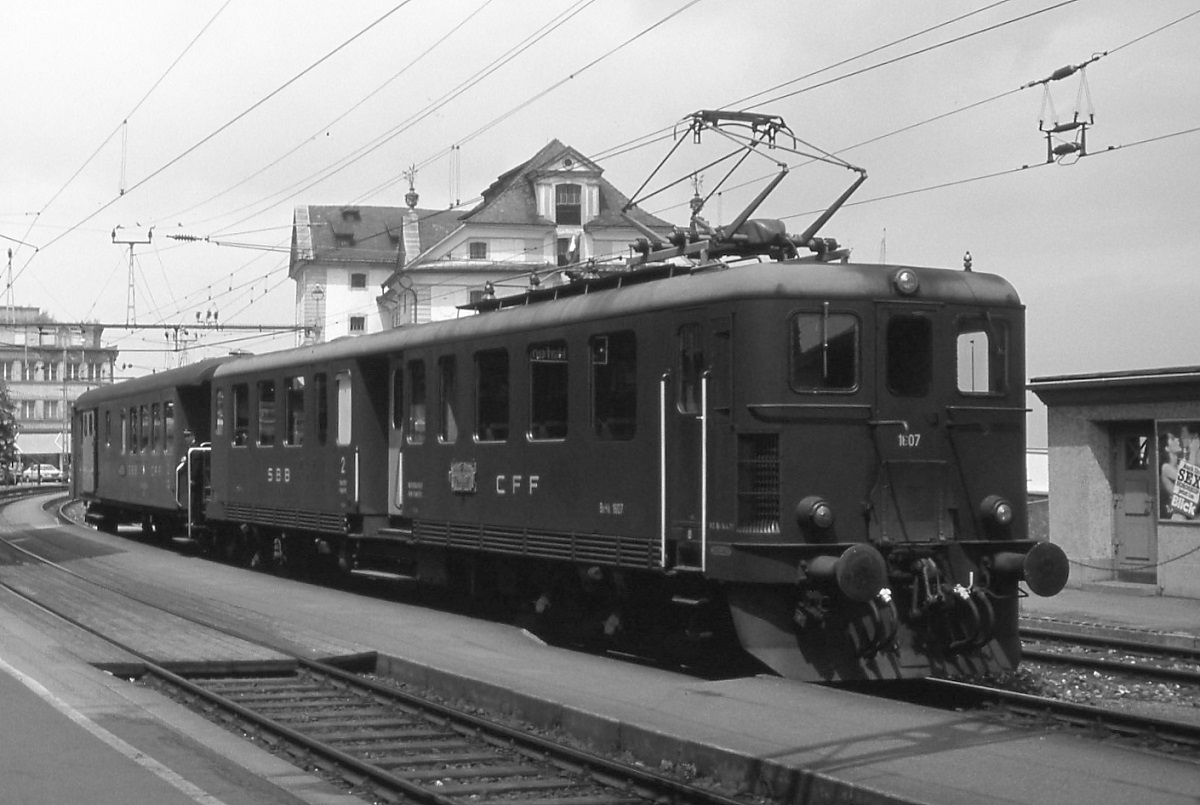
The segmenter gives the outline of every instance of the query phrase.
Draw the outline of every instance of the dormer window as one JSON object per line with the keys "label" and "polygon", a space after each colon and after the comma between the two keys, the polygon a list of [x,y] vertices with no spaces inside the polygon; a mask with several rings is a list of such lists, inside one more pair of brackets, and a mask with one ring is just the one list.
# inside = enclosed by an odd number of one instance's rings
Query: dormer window
{"label": "dormer window", "polygon": [[469,258],[473,260],[486,260],[488,255],[487,243],[484,241],[475,241],[469,243]]}
{"label": "dormer window", "polygon": [[352,222],[356,222],[361,221],[361,216],[360,211],[356,208],[346,208],[341,211],[343,221]]}
{"label": "dormer window", "polygon": [[560,225],[580,225],[582,221],[582,194],[580,184],[560,184],[555,187],[555,222]]}

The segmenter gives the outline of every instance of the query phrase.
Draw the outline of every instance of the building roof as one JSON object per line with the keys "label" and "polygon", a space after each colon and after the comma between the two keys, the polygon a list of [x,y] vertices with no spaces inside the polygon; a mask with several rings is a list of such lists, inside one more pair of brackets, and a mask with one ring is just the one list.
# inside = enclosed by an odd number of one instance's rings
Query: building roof
{"label": "building roof", "polygon": [[[516,224],[554,226],[555,222],[537,213],[534,183],[540,172],[568,157],[575,163],[571,173],[583,177],[594,178],[600,191],[599,215],[584,225],[585,230],[606,227],[629,227],[622,214],[622,208],[630,200],[600,175],[601,169],[576,150],[554,138],[528,161],[502,174],[483,193],[481,203],[462,216],[463,223]],[[628,214],[648,227],[670,229],[671,224],[634,206]]]}
{"label": "building roof", "polygon": [[[301,261],[319,261],[326,259],[342,264],[355,262],[389,266],[396,265],[399,250],[403,248],[403,219],[410,212],[408,207],[347,205],[306,205],[299,208],[294,222],[291,263],[293,273]],[[432,247],[458,226],[462,212],[455,210],[435,210],[415,208],[419,223],[420,242],[422,251]],[[305,214],[308,221],[301,221]]]}
{"label": "building roof", "polygon": [[1047,406],[1058,405],[1161,401],[1186,401],[1200,399],[1200,366],[1190,366],[1039,377],[1031,379],[1028,386]]}

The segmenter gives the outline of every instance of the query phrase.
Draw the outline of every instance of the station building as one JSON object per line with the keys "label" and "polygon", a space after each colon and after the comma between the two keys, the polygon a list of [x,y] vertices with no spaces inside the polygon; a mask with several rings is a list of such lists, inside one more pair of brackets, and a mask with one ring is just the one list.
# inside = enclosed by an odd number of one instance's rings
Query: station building
{"label": "station building", "polygon": [[1200,599],[1200,366],[1032,378],[1029,387],[1048,408],[1049,536],[1071,559],[1071,585],[1113,584],[1148,593]]}
{"label": "station building", "polygon": [[68,470],[71,406],[80,394],[99,385],[111,383],[118,350],[101,344],[103,328],[100,324],[70,325],[56,322],[37,307],[9,306],[0,311],[0,377],[7,388],[18,430],[16,446],[21,466],[15,470],[34,464],[51,464],[63,470]]}

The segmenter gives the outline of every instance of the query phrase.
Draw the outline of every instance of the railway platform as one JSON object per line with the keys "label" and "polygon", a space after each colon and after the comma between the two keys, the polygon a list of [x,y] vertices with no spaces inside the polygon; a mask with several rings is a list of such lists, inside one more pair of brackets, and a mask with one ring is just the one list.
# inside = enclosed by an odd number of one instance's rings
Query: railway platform
{"label": "railway platform", "polygon": [[[1055,803],[1059,805],[1092,805],[1097,802],[1194,803],[1200,773],[1194,764],[1065,732],[1037,733],[975,716],[905,704],[836,688],[803,685],[769,676],[726,680],[704,680],[652,667],[549,647],[510,626],[184,558],[150,546],[82,529],[71,534],[115,549],[70,561],[73,567],[99,566],[112,577],[145,578],[180,595],[211,600],[214,616],[253,617],[257,629],[332,655],[379,651],[382,670],[449,699],[555,724],[558,729],[665,769],[694,764],[710,775],[770,789],[775,798],[788,801],[912,805]],[[24,676],[0,670],[0,756],[23,759],[0,767],[6,783],[22,772],[30,805],[64,801],[202,803],[324,803],[346,795],[317,789],[315,781],[252,746],[150,692],[102,673],[72,654],[72,646],[53,644],[0,597],[0,659]],[[1196,629],[1200,604],[1168,598],[1140,598],[1096,590],[1068,590],[1059,599],[1028,599],[1023,617],[1124,629],[1132,635],[1187,634]],[[187,793],[103,740],[28,686],[27,677],[103,729],[205,793]],[[66,763],[57,747],[83,741],[80,764]],[[111,796],[73,796],[102,783]],[[24,719],[46,724],[47,734],[25,731]],[[108,760],[83,762],[89,753],[106,753]],[[141,799],[127,796],[127,789],[148,791]]]}

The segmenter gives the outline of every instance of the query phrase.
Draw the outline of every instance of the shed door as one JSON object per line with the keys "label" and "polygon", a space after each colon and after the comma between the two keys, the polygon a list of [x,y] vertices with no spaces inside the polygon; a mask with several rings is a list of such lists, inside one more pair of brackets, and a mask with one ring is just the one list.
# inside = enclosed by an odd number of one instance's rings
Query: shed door
{"label": "shed door", "polygon": [[1152,426],[1148,424],[1120,427],[1114,433],[1114,545],[1115,567],[1119,580],[1155,584],[1157,552],[1154,512],[1155,500],[1154,469],[1154,440]]}

